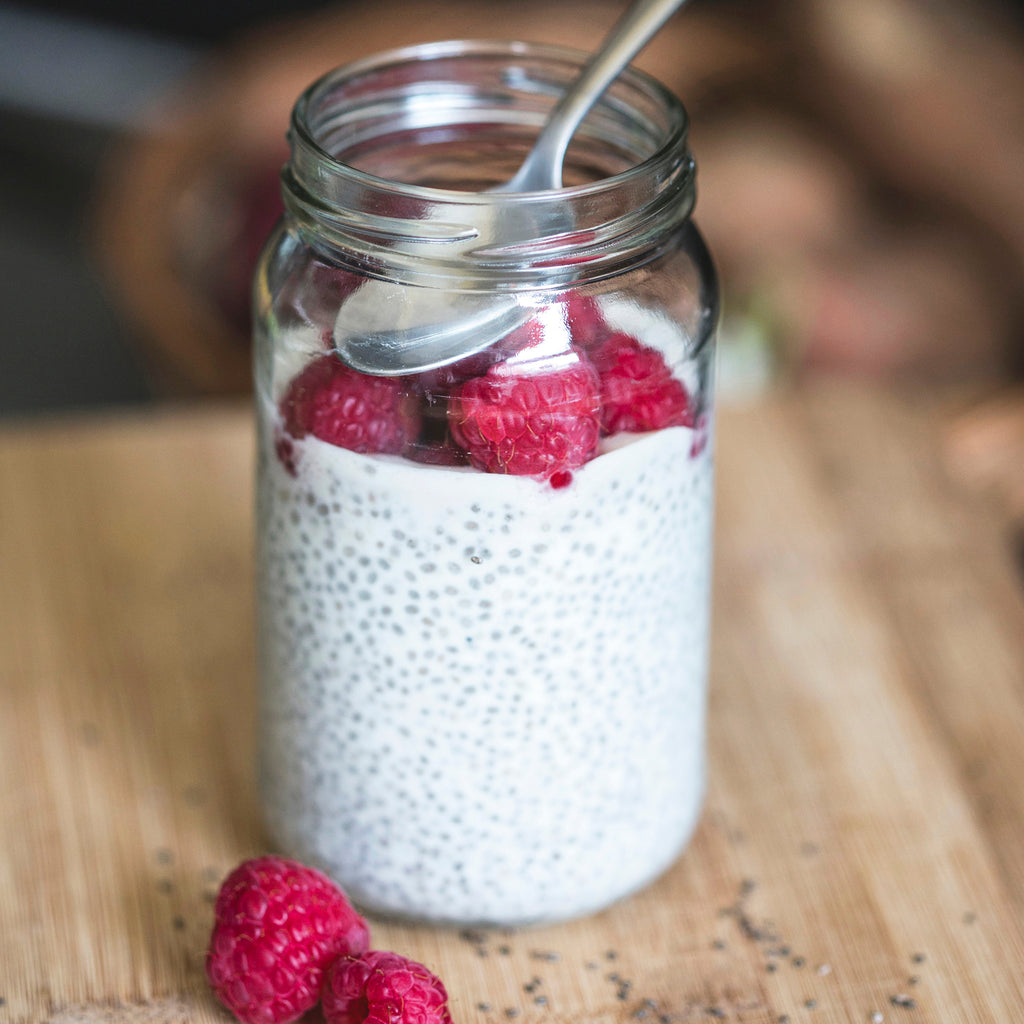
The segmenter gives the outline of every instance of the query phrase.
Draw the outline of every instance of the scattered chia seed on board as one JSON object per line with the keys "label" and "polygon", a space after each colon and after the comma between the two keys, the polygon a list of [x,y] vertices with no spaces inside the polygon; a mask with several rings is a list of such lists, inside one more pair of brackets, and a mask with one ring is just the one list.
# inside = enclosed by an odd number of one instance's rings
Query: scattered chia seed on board
{"label": "scattered chia seed on board", "polygon": [[749,878],[742,881],[737,899],[732,905],[719,909],[719,915],[723,917],[734,917],[744,937],[754,942],[773,942],[778,941],[771,923],[766,921],[760,924],[756,924],[747,911],[745,904],[747,899],[756,887],[756,882]]}
{"label": "scattered chia seed on board", "polygon": [[895,1006],[907,1009],[916,1009],[916,1003],[914,999],[904,994],[899,994],[890,997],[890,1003]]}
{"label": "scattered chia seed on board", "polygon": [[918,952],[912,955],[911,959],[914,964],[920,964],[924,963],[926,959],[926,954]]}
{"label": "scattered chia seed on board", "polygon": [[174,857],[173,852],[170,848],[162,847],[155,850],[155,858],[157,862],[162,865],[169,865],[173,863]]}
{"label": "scattered chia seed on board", "polygon": [[205,791],[200,787],[196,785],[190,785],[185,788],[183,792],[183,797],[187,805],[194,807],[200,806],[205,803],[206,799]]}
{"label": "scattered chia seed on board", "polygon": [[99,728],[94,722],[82,722],[80,729],[81,742],[87,747],[94,748],[98,746],[101,740]]}

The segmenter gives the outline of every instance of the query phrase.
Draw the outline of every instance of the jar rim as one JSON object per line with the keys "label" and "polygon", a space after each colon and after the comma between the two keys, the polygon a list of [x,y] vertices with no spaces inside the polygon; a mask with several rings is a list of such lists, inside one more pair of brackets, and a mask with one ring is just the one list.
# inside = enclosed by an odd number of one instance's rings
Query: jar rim
{"label": "jar rim", "polygon": [[656,150],[642,160],[620,171],[593,181],[563,187],[559,189],[509,193],[479,193],[401,182],[356,167],[333,155],[319,140],[309,121],[309,113],[333,89],[346,82],[387,67],[443,58],[524,57],[568,63],[581,68],[591,54],[577,48],[556,44],[494,39],[453,39],[413,45],[383,51],[337,67],[318,78],[300,95],[292,110],[290,132],[332,171],[372,188],[393,190],[434,202],[455,202],[468,206],[479,204],[525,204],[556,196],[564,200],[584,200],[622,187],[673,162],[685,147],[688,135],[689,119],[683,104],[670,89],[653,76],[631,65],[624,69],[616,80],[639,90],[657,103],[671,118],[670,127]]}

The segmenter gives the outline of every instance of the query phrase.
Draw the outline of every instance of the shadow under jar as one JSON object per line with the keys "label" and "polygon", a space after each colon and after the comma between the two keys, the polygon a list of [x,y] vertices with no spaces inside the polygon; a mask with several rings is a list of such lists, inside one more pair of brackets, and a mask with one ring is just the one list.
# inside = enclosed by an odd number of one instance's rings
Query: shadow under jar
{"label": "shadow under jar", "polygon": [[[633,69],[624,73],[585,120],[568,152],[563,190],[515,195],[487,192],[513,175],[559,93],[576,75],[586,55],[564,49],[513,43],[451,42],[396,51],[332,72],[302,95],[292,116],[292,158],[283,174],[286,217],[263,253],[255,281],[261,793],[269,834],[284,851],[325,868],[364,909],[403,917],[464,924],[517,924],[568,918],[596,910],[652,880],[674,860],[695,827],[703,800],[712,504],[711,388],[718,287],[707,251],[690,218],[695,184],[683,108],[661,85]],[[351,305],[376,284],[515,304],[520,318],[506,336],[458,362],[409,376],[369,376],[347,368],[332,346]],[[504,244],[495,215],[511,205],[538,225],[535,237]]]}

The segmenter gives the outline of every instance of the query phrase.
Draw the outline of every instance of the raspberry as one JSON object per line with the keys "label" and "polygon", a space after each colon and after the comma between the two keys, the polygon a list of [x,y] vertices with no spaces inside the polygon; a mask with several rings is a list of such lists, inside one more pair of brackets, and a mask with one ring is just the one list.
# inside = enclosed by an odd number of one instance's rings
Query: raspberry
{"label": "raspberry", "polygon": [[329,353],[312,360],[291,382],[280,406],[288,433],[299,440],[310,434],[329,443],[361,453],[398,453],[417,436],[420,428],[420,417],[407,383],[399,378],[369,376],[350,369]]}
{"label": "raspberry", "polygon": [[336,957],[362,953],[370,946],[367,922],[353,909],[342,891],[321,872],[279,857],[269,856],[243,862],[224,881],[215,904],[215,921],[206,958],[206,974],[217,998],[245,1024],[284,1024],[295,1020],[318,1002],[324,971]]}
{"label": "raspberry", "polygon": [[590,349],[608,338],[612,332],[605,320],[599,304],[594,298],[582,295],[577,292],[570,292],[563,300],[565,315],[571,334],[573,345],[583,349]]}
{"label": "raspberry", "polygon": [[327,1024],[450,1024],[451,1018],[447,1003],[448,995],[442,981],[420,963],[391,952],[369,952],[360,957],[342,957],[328,970],[323,989],[323,1012]]}
{"label": "raspberry", "polygon": [[636,338],[618,332],[607,338],[595,352],[593,357],[600,376],[601,407],[601,426],[606,435],[623,432],[638,433],[674,426],[693,426],[693,415],[685,386],[673,375],[659,350],[641,344]]}
{"label": "raspberry", "polygon": [[544,480],[581,465],[594,455],[598,437],[599,381],[590,363],[581,360],[565,369],[531,374],[510,372],[505,366],[492,367],[484,376],[474,378],[454,390],[448,412],[451,432],[455,442],[467,451],[473,465],[487,472],[535,476]]}

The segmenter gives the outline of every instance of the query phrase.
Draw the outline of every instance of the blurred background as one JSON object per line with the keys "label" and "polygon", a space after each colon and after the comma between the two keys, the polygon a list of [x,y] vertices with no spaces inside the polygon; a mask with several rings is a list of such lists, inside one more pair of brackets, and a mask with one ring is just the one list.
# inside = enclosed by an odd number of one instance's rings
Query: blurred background
{"label": "blurred background", "polygon": [[[726,296],[724,384],[735,396],[755,392],[772,382],[825,373],[964,384],[997,391],[1017,379],[1024,361],[1024,11],[1009,0],[692,0],[636,62],[674,88],[692,114],[699,194],[697,218],[720,265]],[[290,106],[306,84],[333,66],[382,49],[445,37],[513,37],[595,47],[627,0],[490,0],[331,2],[130,3],[125,0],[38,0],[0,6],[0,415],[246,392],[248,388],[248,278],[260,243],[279,213],[277,182]]]}

